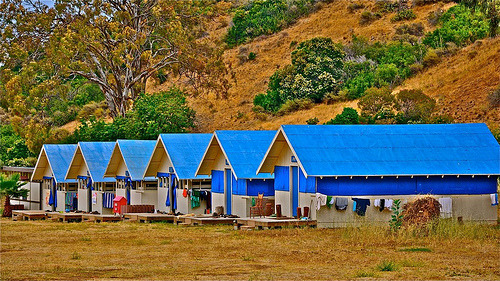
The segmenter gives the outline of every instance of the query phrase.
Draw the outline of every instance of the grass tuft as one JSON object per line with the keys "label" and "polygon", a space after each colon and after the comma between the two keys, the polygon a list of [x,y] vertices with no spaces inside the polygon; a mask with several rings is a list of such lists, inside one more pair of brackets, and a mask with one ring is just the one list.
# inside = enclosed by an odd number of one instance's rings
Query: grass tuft
{"label": "grass tuft", "polygon": [[358,271],[355,276],[355,278],[361,278],[370,277],[372,278],[377,277],[375,273],[372,271]]}
{"label": "grass tuft", "polygon": [[71,258],[73,260],[80,260],[82,258],[80,254],[77,252],[73,252]]}
{"label": "grass tuft", "polygon": [[385,260],[383,261],[377,265],[377,269],[380,271],[397,271],[398,269],[398,268],[397,264],[393,261],[387,261]]}
{"label": "grass tuft", "polygon": [[244,261],[254,261],[255,258],[252,256],[245,256],[241,259]]}
{"label": "grass tuft", "polygon": [[79,240],[86,242],[90,242],[91,240],[91,238],[87,237],[83,237]]}
{"label": "grass tuft", "polygon": [[432,252],[432,250],[428,248],[422,247],[413,247],[409,248],[404,248],[397,251],[404,252]]}

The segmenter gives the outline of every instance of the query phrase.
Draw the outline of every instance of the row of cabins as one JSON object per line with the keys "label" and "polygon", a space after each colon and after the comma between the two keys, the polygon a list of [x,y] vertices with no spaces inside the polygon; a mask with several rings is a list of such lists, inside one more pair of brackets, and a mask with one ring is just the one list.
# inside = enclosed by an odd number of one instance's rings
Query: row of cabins
{"label": "row of cabins", "polygon": [[[500,170],[500,147],[485,124],[449,124],[445,125],[282,125],[278,131],[217,131],[212,134],[162,134],[156,141],[134,140],[119,140],[115,142],[81,142],[76,145],[44,145],[31,180],[42,182],[43,209],[95,211],[105,214],[113,212],[108,200],[118,195],[126,198],[130,205],[153,204],[158,211],[203,214],[213,213],[219,205],[223,207],[224,213],[247,217],[256,197],[261,194],[274,205],[280,205],[284,216],[297,216],[297,207],[309,207],[310,213],[304,215],[317,220],[319,226],[337,226],[366,221],[387,221],[391,213],[387,208],[373,207],[376,199],[409,201],[421,195],[432,195],[438,198],[446,198],[448,215],[466,220],[494,221],[497,217],[497,208],[492,206],[492,194],[497,193]],[[366,203],[372,203],[361,213],[351,211]]]}

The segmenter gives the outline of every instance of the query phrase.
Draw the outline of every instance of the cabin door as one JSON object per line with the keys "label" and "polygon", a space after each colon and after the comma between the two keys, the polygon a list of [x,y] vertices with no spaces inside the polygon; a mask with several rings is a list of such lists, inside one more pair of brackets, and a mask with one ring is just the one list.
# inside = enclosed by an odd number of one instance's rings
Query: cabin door
{"label": "cabin door", "polygon": [[225,207],[226,214],[230,215],[231,214],[232,192],[232,173],[231,169],[226,169],[225,172],[225,191],[226,209]]}
{"label": "cabin door", "polygon": [[291,169],[291,180],[292,178],[291,185],[291,189],[290,191],[292,195],[292,205],[291,203],[292,209],[292,214],[293,216],[297,216],[298,200],[299,196],[298,179],[298,167],[296,166],[292,166]]}

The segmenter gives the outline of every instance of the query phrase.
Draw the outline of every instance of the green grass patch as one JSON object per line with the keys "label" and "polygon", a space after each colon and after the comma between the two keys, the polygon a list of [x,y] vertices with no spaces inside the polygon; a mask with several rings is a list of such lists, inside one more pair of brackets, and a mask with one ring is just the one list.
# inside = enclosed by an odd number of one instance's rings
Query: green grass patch
{"label": "green grass patch", "polygon": [[428,248],[422,247],[413,247],[409,248],[404,248],[397,251],[404,252],[432,252],[432,250]]}
{"label": "green grass patch", "polygon": [[389,261],[385,260],[383,261],[377,265],[377,269],[380,271],[396,271],[398,270],[398,266],[397,265],[394,261]]}

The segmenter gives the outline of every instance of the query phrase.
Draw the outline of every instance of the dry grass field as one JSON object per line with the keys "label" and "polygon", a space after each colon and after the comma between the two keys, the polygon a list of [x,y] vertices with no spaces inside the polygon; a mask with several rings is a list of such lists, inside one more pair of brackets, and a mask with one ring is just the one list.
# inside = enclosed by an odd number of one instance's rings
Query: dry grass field
{"label": "dry grass field", "polygon": [[397,279],[447,279],[500,280],[500,228],[496,226],[442,223],[432,234],[424,237],[416,237],[408,233],[390,234],[385,227],[370,227],[335,229],[292,229],[249,231],[235,231],[230,226],[196,227],[185,228],[163,223],[146,224],[130,223],[59,223],[47,221],[33,222],[17,222],[1,219],[1,280],[86,280],[90,279],[107,280],[113,279],[117,280],[270,280]]}

